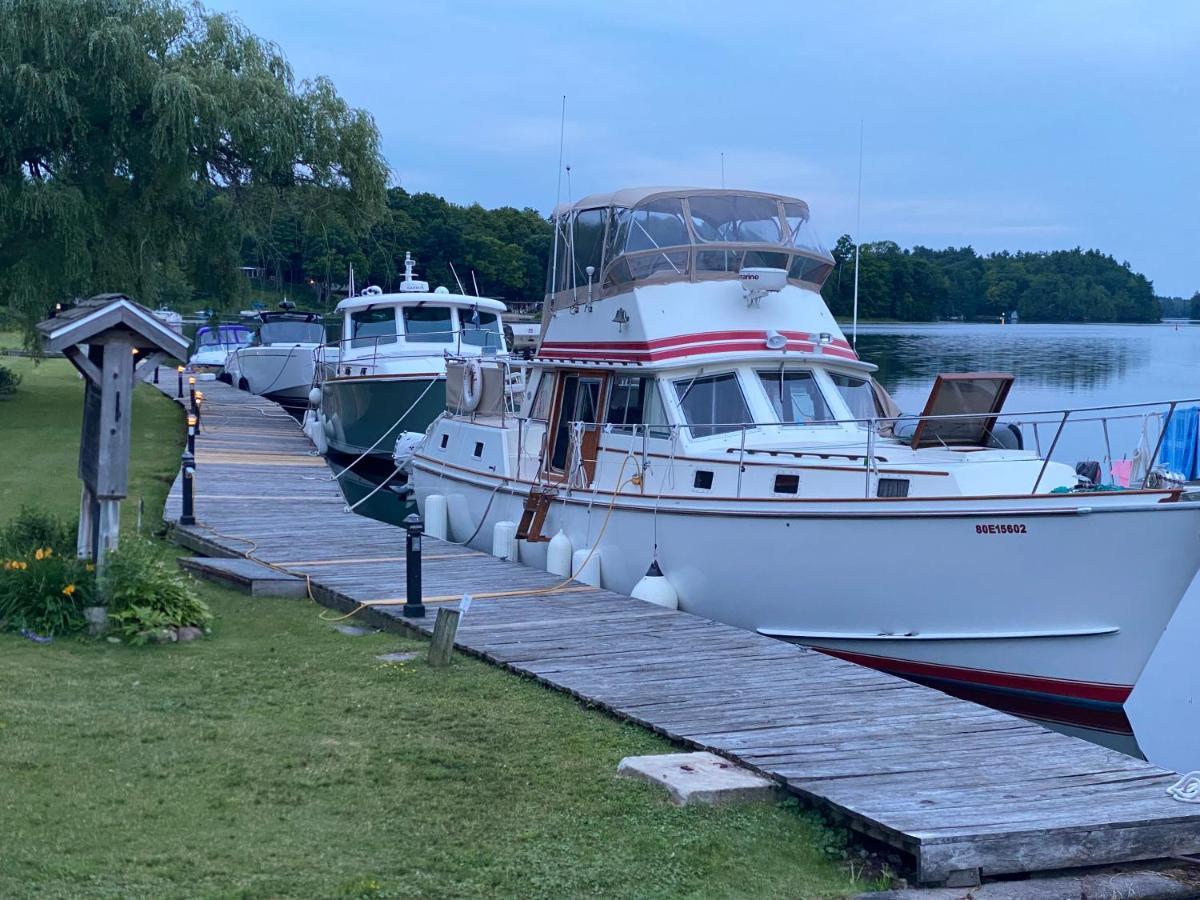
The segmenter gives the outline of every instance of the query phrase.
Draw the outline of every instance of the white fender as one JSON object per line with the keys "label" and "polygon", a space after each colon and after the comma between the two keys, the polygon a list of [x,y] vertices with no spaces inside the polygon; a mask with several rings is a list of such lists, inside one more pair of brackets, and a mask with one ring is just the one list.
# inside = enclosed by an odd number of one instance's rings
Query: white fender
{"label": "white fender", "polygon": [[669,581],[662,573],[656,560],[649,567],[646,575],[636,583],[631,593],[631,597],[671,609],[678,609],[679,604],[677,593]]}
{"label": "white fender", "polygon": [[447,501],[445,496],[437,494],[431,494],[426,497],[424,504],[424,530],[427,535],[446,541],[448,533],[448,524]]}
{"label": "white fender", "polygon": [[493,545],[492,554],[500,559],[513,561],[517,560],[516,534],[517,523],[510,521],[500,521],[495,524],[493,531]]}
{"label": "white fender", "polygon": [[575,551],[572,557],[572,565],[573,577],[579,581],[597,588],[601,587],[601,561],[599,549],[594,552],[589,548],[585,547]]}
{"label": "white fender", "polygon": [[561,529],[548,544],[546,568],[549,573],[565,577],[570,575],[572,560],[572,543]]}

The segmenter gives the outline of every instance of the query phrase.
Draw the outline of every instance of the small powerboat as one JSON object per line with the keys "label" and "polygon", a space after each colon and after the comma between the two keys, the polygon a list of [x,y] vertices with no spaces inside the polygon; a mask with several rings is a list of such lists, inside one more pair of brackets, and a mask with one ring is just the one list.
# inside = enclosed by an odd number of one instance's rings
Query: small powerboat
{"label": "small powerboat", "polygon": [[250,345],[254,336],[249,328],[241,324],[218,324],[198,327],[193,344],[193,352],[188,361],[188,367],[195,372],[219,372],[224,369],[228,355],[232,352]]}
{"label": "small powerboat", "polygon": [[286,307],[279,312],[261,312],[258,317],[260,325],[251,343],[228,354],[225,367],[229,382],[239,388],[275,401],[290,409],[307,408],[309,392],[314,382],[316,353],[324,341],[325,332],[320,315],[312,312],[298,312]]}

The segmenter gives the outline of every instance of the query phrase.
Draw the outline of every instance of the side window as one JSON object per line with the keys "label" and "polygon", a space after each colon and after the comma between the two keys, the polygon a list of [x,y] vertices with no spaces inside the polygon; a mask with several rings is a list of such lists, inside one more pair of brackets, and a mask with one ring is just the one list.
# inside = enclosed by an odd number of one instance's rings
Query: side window
{"label": "side window", "polygon": [[367,347],[379,344],[393,343],[397,341],[395,308],[389,306],[354,311],[350,314],[351,334],[351,347]]}
{"label": "side window", "polygon": [[822,394],[811,373],[806,371],[791,371],[771,370],[758,372],[761,381],[779,421],[783,423],[805,423],[830,420],[831,416]]}
{"label": "side window", "polygon": [[462,340],[464,344],[483,347],[495,347],[499,349],[503,346],[499,321],[495,313],[479,311],[478,309],[460,309],[460,317],[462,332]]}
{"label": "side window", "polygon": [[868,380],[853,376],[835,373],[830,373],[830,377],[849,408],[854,419],[869,419],[882,416],[883,412],[879,407],[873,388]]}
{"label": "side window", "polygon": [[406,340],[410,342],[435,342],[450,343],[454,337],[450,308],[429,306],[403,307],[403,315]]}
{"label": "side window", "polygon": [[749,412],[736,375],[732,373],[673,382],[686,421],[694,437],[704,437],[724,433],[738,431],[740,426],[749,422]]}
{"label": "side window", "polygon": [[[615,426],[649,425],[663,427],[652,427],[647,431],[650,437],[665,437],[669,435],[665,412],[656,380],[650,377],[619,375],[614,377],[610,392],[607,412],[605,420],[607,424]],[[647,430],[618,426],[617,433],[640,434]]]}
{"label": "side window", "polygon": [[554,381],[553,373],[544,372],[539,379],[535,394],[529,409],[528,418],[543,421],[548,420]]}
{"label": "side window", "polygon": [[571,286],[586,289],[588,281],[587,266],[593,266],[593,281],[598,284],[600,275],[605,229],[606,209],[584,210],[576,215],[574,222],[573,240],[574,274]]}

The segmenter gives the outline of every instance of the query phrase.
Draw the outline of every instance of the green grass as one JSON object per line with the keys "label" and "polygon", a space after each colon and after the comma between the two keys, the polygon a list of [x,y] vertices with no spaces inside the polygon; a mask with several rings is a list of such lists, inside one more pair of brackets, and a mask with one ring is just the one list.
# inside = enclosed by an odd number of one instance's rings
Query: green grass
{"label": "green grass", "polygon": [[[0,523],[17,512],[22,505],[37,505],[69,519],[78,515],[81,483],[77,479],[78,451],[82,416],[83,382],[66,359],[47,359],[36,365],[27,357],[0,357],[0,363],[23,376],[23,381],[12,398],[0,401]],[[122,528],[134,528],[139,498],[145,500],[147,521],[156,525],[183,446],[180,408],[149,385],[139,385],[135,393],[132,417],[132,445],[128,498],[122,505]]]}
{"label": "green grass", "polygon": [[[421,657],[402,664],[381,664],[379,652],[424,649],[421,641],[384,634],[350,637],[338,634],[309,601],[258,600],[200,585],[216,616],[212,638],[187,645],[136,647],[68,639],[42,647],[6,633],[0,641],[0,896],[71,897],[651,897],[842,896],[864,888],[839,860],[843,837],[791,802],[717,809],[675,808],[650,785],[616,778],[616,764],[624,755],[670,751],[673,746],[648,732],[586,708],[570,698],[470,658],[458,657],[448,669],[430,670]],[[74,451],[80,384],[48,363],[28,374],[23,399],[0,406],[0,522],[13,512],[12,499],[37,500],[68,514],[75,506]],[[145,440],[137,475],[150,507],[176,463],[177,414],[168,400],[139,396],[133,427]],[[28,418],[12,432],[14,408]]]}

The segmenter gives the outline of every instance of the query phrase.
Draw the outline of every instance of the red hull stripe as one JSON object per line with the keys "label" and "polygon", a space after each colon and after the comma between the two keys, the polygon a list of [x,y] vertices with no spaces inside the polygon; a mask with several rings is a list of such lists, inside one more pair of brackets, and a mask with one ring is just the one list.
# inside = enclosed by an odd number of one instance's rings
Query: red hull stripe
{"label": "red hull stripe", "polygon": [[1132,685],[1108,684],[1033,676],[979,669],[964,668],[846,651],[821,647],[821,651],[858,664],[914,678],[932,678],[985,688],[1036,693],[1065,700],[1086,701],[1121,705],[1125,702],[1132,690]]}
{"label": "red hull stripe", "polygon": [[935,688],[953,696],[997,709],[1018,716],[1055,724],[1060,724],[1124,735],[1133,735],[1133,729],[1122,706],[1087,706],[1046,697],[1002,691],[934,678],[907,675],[910,680]]}
{"label": "red hull stripe", "polygon": [[[731,331],[676,336],[642,342],[548,342],[539,349],[538,357],[550,359],[604,359],[634,362],[650,362],[695,355],[707,355],[730,352],[765,350],[766,332]],[[817,347],[806,332],[781,332],[788,339],[789,349],[804,352],[813,352]],[[822,353],[842,358],[857,360],[857,355],[844,340],[837,340],[822,347]]]}

